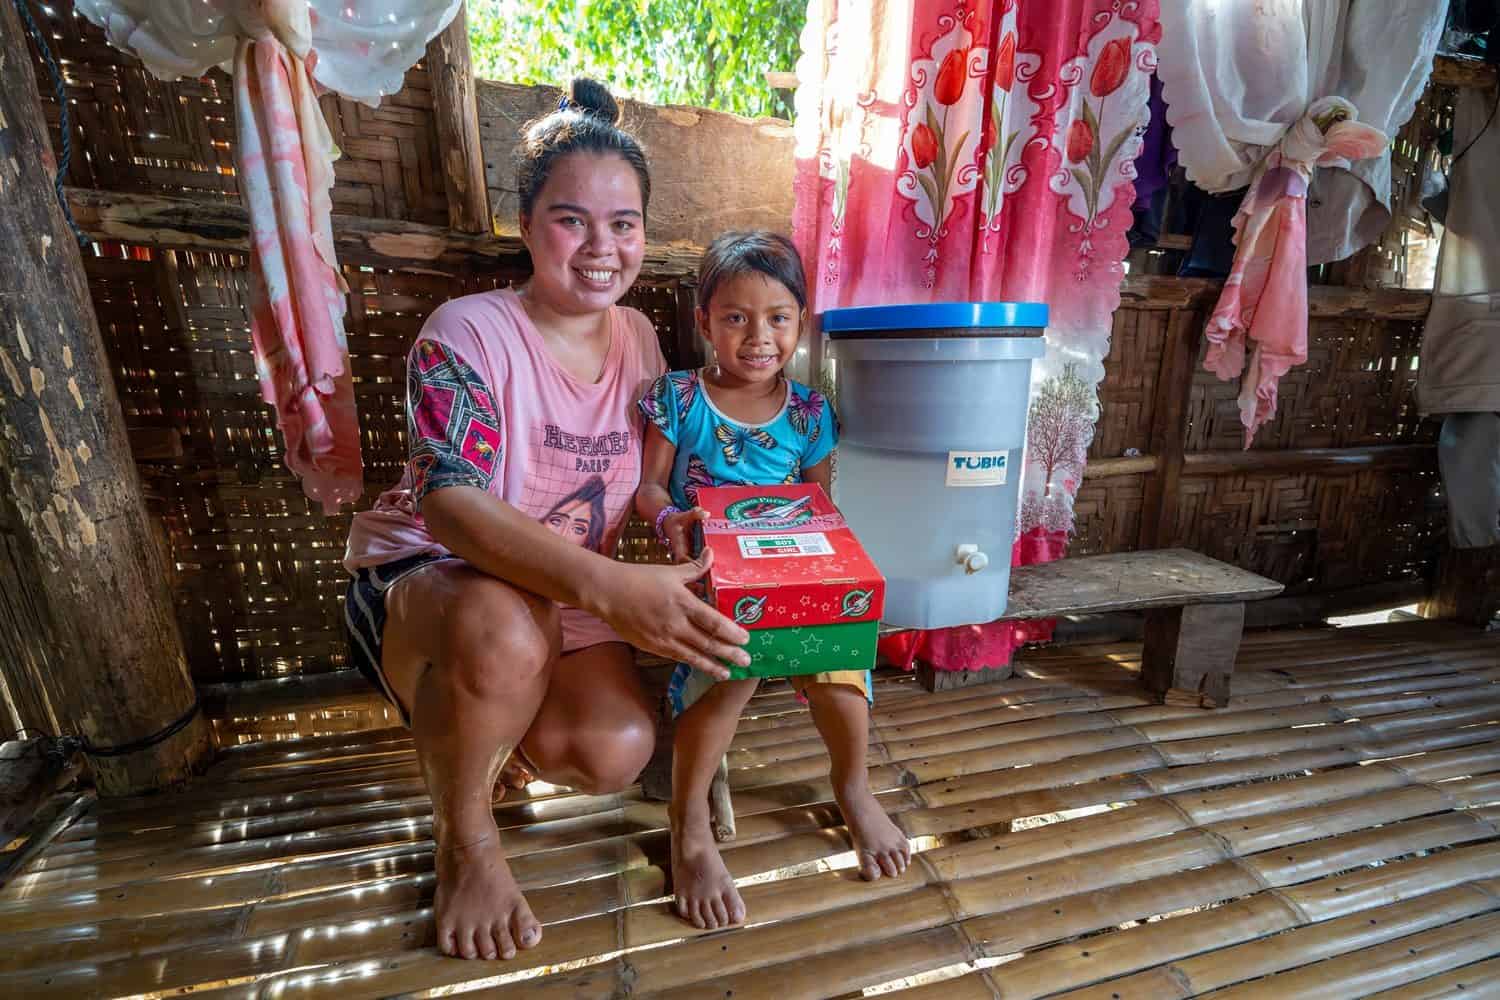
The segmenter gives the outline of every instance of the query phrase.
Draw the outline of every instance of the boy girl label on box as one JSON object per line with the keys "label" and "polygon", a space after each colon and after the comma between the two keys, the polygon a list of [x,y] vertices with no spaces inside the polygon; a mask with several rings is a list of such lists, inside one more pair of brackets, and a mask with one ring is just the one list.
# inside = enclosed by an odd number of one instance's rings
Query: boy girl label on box
{"label": "boy girl label on box", "polygon": [[948,455],[945,485],[949,487],[972,487],[1005,485],[1007,481],[1009,451],[950,451]]}
{"label": "boy girl label on box", "polygon": [[709,579],[710,599],[720,611],[756,634],[749,647],[756,661],[742,676],[770,676],[831,670],[868,669],[873,665],[878,619],[883,608],[884,580],[835,507],[817,484],[702,488],[698,502],[711,516],[702,525],[704,544],[716,551]]}

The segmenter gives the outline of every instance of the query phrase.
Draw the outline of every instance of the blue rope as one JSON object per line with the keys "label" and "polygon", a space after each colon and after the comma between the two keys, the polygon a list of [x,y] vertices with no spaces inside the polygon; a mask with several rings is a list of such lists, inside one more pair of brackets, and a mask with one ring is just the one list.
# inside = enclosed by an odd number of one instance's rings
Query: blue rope
{"label": "blue rope", "polygon": [[75,223],[64,190],[64,179],[68,172],[71,159],[71,132],[67,98],[63,76],[44,34],[34,19],[25,0],[14,0],[14,4],[29,34],[40,53],[52,79],[54,94],[60,113],[61,155],[54,179],[54,186],[58,202],[65,220],[81,247],[87,247],[93,240]]}

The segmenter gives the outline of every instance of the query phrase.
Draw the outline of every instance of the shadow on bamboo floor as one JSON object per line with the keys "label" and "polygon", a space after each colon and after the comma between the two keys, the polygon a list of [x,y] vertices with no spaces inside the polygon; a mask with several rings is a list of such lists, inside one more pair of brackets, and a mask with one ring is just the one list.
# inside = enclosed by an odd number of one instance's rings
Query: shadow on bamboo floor
{"label": "shadow on bamboo floor", "polygon": [[492,996],[813,998],[882,994],[910,1000],[1059,996],[1106,999],[1500,995],[1500,637],[1429,622],[1356,629],[1265,633],[1246,637],[1230,708],[1214,712],[1150,705],[1135,685],[1138,645],[1101,645],[1029,651],[1012,682],[930,695],[901,675],[878,679],[871,740],[871,781],[919,853],[905,878],[866,884],[854,877],[821,746],[807,714],[783,686],[770,686],[752,700],[729,757],[739,838],[724,851],[750,910],[747,928],[698,934],[667,912],[665,807],[637,793],[590,797],[540,783],[495,805],[516,872],[547,931],[542,945],[510,963],[445,960],[432,949],[430,813],[406,733],[392,728],[238,747],[223,753],[206,779],[179,793],[99,803],[0,893],[0,996],[368,997],[478,991]]}

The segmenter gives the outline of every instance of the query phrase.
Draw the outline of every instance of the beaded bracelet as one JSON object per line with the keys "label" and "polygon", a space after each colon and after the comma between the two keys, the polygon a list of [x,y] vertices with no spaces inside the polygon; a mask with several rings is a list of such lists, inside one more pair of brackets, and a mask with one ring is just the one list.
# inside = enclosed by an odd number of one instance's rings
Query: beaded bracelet
{"label": "beaded bracelet", "polygon": [[681,509],[672,505],[668,505],[659,512],[655,520],[655,533],[657,538],[663,546],[670,548],[670,540],[665,536],[664,527],[665,519],[671,515],[684,513]]}

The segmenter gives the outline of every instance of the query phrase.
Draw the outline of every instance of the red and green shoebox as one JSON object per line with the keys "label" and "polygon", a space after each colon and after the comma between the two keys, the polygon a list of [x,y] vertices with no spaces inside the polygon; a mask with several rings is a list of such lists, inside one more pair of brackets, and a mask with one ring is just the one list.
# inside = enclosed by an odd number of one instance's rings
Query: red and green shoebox
{"label": "red and green shoebox", "polygon": [[751,632],[751,666],[730,668],[732,678],[787,676],[837,670],[864,670],[874,667],[879,618],[883,610],[885,581],[825,492],[816,484],[791,485],[700,488],[698,502],[711,516],[701,524],[703,544],[715,554],[709,577],[709,598],[717,609]]}

